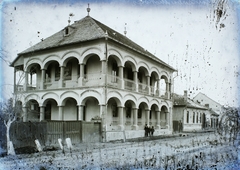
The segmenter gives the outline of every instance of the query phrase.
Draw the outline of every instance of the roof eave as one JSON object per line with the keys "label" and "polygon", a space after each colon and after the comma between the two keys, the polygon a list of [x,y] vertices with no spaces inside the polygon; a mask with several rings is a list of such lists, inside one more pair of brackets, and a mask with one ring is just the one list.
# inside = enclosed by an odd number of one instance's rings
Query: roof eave
{"label": "roof eave", "polygon": [[132,50],[133,50],[143,55],[152,59],[165,66],[172,70],[173,72],[178,71],[169,65],[163,62],[164,61],[161,62],[156,59],[155,59],[150,56],[146,54],[145,54],[139,50],[138,50],[134,48],[119,41],[111,37],[107,37],[114,41],[131,49]]}

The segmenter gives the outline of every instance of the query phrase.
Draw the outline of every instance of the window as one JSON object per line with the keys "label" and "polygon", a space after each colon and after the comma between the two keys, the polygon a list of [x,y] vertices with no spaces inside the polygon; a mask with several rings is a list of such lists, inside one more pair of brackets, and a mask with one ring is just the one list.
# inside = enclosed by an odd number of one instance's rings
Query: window
{"label": "window", "polygon": [[197,112],[196,123],[198,123],[199,119],[198,120],[199,114]]}
{"label": "window", "polygon": [[186,119],[186,123],[189,123],[189,111],[187,111]]}
{"label": "window", "polygon": [[195,112],[193,112],[193,123],[195,123]]}
{"label": "window", "polygon": [[69,33],[69,28],[67,26],[65,29],[65,35],[68,35]]}

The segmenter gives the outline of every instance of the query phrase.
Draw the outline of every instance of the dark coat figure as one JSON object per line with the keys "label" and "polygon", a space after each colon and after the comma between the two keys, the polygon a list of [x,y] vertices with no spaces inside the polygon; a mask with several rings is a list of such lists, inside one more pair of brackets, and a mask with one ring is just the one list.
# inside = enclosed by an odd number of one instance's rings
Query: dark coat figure
{"label": "dark coat figure", "polygon": [[153,125],[151,129],[150,128],[151,134],[152,137],[153,135],[155,130]]}
{"label": "dark coat figure", "polygon": [[145,132],[145,137],[149,136],[148,135],[148,128],[147,123],[144,128]]}

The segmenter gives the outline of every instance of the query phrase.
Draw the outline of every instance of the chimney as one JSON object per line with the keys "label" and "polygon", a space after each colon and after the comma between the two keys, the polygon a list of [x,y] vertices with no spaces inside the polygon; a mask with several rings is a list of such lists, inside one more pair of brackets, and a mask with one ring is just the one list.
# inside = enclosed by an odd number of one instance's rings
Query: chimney
{"label": "chimney", "polygon": [[209,110],[209,104],[205,104],[205,105]]}
{"label": "chimney", "polygon": [[187,94],[187,90],[184,90],[184,99],[186,102],[188,97]]}

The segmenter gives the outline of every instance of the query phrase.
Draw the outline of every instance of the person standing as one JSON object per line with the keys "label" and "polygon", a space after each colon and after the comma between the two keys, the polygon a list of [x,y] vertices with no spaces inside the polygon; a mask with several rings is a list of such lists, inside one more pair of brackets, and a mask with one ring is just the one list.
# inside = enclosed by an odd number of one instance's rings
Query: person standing
{"label": "person standing", "polygon": [[149,136],[148,135],[148,128],[147,123],[144,128],[145,133],[145,137]]}
{"label": "person standing", "polygon": [[153,125],[152,127],[151,130],[151,136],[153,136],[155,130]]}

